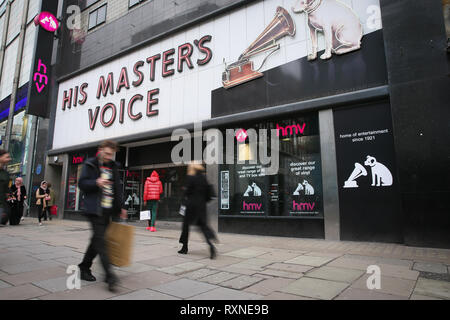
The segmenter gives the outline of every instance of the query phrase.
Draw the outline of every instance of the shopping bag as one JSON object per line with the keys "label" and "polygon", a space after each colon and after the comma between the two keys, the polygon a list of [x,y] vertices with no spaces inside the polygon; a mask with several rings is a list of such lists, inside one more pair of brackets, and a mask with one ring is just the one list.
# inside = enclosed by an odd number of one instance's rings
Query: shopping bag
{"label": "shopping bag", "polygon": [[186,208],[186,206],[185,205],[181,205],[179,210],[179,214],[183,216],[185,216]]}
{"label": "shopping bag", "polygon": [[140,214],[140,220],[151,220],[151,211],[149,210],[145,210],[147,211],[141,211]]}
{"label": "shopping bag", "polygon": [[115,222],[111,222],[106,231],[105,237],[108,254],[111,264],[120,267],[127,266],[131,264],[131,260],[133,244],[134,240],[134,227],[129,225],[124,224]]}
{"label": "shopping bag", "polygon": [[54,205],[50,207],[50,211],[51,215],[52,215],[56,216],[57,214],[57,205]]}

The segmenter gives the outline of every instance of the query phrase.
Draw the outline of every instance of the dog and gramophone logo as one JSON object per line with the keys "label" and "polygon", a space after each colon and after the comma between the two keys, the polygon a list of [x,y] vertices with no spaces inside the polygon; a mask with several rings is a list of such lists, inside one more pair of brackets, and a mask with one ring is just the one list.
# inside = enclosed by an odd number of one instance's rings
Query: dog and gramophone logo
{"label": "dog and gramophone logo", "polygon": [[[363,37],[363,26],[357,14],[346,4],[337,0],[295,0],[291,9],[292,13],[305,15],[305,21],[309,35],[307,60],[312,61],[317,59],[319,44],[318,33],[323,34],[325,42],[325,50],[319,59],[326,60],[332,58],[333,54],[340,55],[361,49],[361,41]],[[227,89],[264,76],[260,71],[269,57],[281,48],[278,41],[285,37],[295,37],[297,26],[289,11],[278,5],[273,19],[256,39],[239,57],[236,61],[228,65],[224,60],[225,70],[222,75],[223,87]],[[370,29],[381,29],[380,11],[379,6],[369,5],[366,11],[370,16],[365,24]],[[251,59],[263,53],[267,53],[259,67],[255,68],[254,63]]]}

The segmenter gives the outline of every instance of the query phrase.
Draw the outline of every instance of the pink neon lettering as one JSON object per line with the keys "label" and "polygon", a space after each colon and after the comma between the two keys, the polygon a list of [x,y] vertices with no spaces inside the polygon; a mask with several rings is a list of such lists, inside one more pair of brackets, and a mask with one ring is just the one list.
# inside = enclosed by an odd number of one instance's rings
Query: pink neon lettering
{"label": "pink neon lettering", "polygon": [[298,124],[288,126],[284,127],[280,126],[277,122],[276,127],[277,131],[277,135],[278,137],[281,129],[281,132],[282,136],[297,134],[304,134],[305,126],[307,124],[303,123],[302,127]]}
{"label": "pink neon lettering", "polygon": [[303,210],[312,211],[314,209],[315,205],[315,203],[296,203],[294,199],[293,204],[293,210],[300,211],[305,211]]}
{"label": "pink neon lettering", "polygon": [[254,210],[260,211],[262,207],[262,204],[252,203],[246,203],[244,200],[243,202],[243,210],[247,211]]}
{"label": "pink neon lettering", "polygon": [[[39,59],[38,62],[37,72],[35,73],[34,74],[33,79],[35,82],[38,92],[41,93],[44,88],[48,83],[48,78],[45,74],[47,73],[47,69],[46,65],[42,63],[41,59]],[[39,73],[41,72],[41,67],[43,67],[43,74]],[[40,86],[39,84],[41,83],[43,82],[45,83]],[[37,77],[39,77],[39,81],[37,83]]]}

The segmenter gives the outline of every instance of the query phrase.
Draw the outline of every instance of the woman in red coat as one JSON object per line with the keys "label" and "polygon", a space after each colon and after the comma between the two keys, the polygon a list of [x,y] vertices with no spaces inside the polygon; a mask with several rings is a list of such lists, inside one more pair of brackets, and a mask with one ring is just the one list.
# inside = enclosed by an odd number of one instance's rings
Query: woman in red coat
{"label": "woman in red coat", "polygon": [[147,230],[154,232],[156,231],[155,224],[157,214],[158,206],[158,201],[160,200],[160,196],[163,192],[162,184],[156,171],[153,171],[150,177],[147,178],[144,187],[144,196],[143,194],[144,205],[147,206],[147,210],[151,210],[151,220],[149,220]]}

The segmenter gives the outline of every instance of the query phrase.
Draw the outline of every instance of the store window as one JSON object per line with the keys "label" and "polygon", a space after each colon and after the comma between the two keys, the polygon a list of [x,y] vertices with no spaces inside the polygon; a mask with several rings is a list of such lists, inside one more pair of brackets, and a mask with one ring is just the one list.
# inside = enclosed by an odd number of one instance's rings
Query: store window
{"label": "store window", "polygon": [[[277,172],[266,173],[269,165],[262,165],[257,158],[257,164],[251,164],[250,160],[256,158],[260,151],[252,150],[252,145],[235,143],[235,159],[245,160],[245,164],[220,165],[219,176],[219,207],[221,216],[285,217],[296,218],[312,217],[317,218],[323,218],[323,207],[322,180],[318,113],[310,115],[248,124],[243,129],[255,129],[257,133],[261,129],[276,129],[279,137],[279,168]],[[267,155],[271,156],[272,150],[268,149]],[[270,132],[266,138],[270,141]],[[266,146],[270,147],[271,143],[268,141]],[[258,143],[258,148],[265,147]]]}
{"label": "store window", "polygon": [[142,3],[146,1],[147,0],[129,0],[129,8],[130,8],[134,7],[140,3]]}
{"label": "store window", "polygon": [[102,24],[106,21],[106,16],[107,4],[104,5],[89,13],[89,23],[88,30],[90,30]]}

